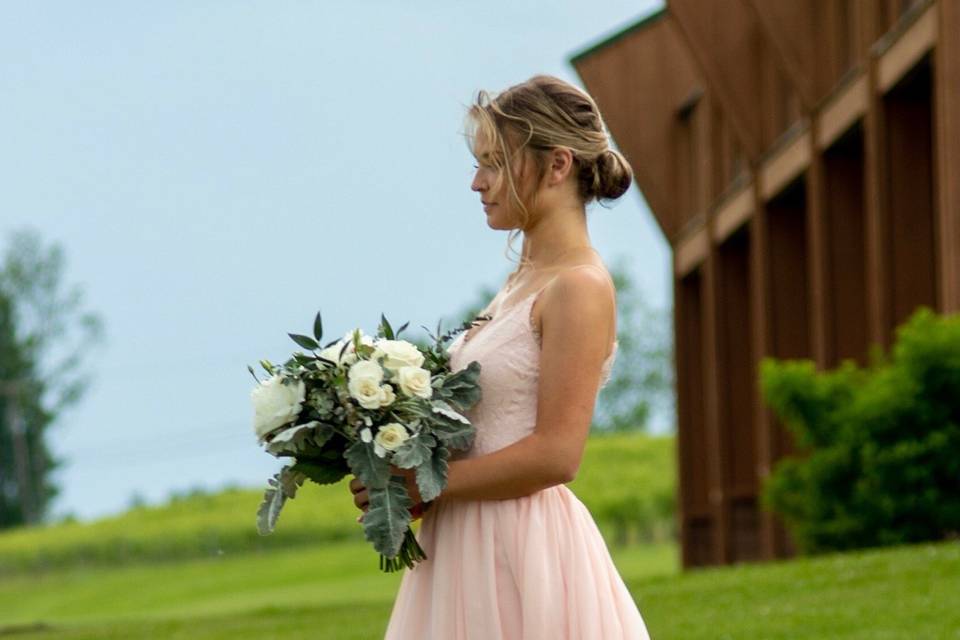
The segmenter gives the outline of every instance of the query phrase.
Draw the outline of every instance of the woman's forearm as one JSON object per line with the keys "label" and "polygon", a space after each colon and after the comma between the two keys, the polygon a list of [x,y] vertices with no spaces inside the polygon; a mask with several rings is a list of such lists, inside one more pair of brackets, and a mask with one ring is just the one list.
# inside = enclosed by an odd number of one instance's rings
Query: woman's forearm
{"label": "woman's forearm", "polygon": [[551,486],[567,482],[571,479],[558,455],[545,445],[543,437],[534,433],[514,443],[491,453],[476,457],[450,461],[447,486],[437,500],[476,499],[505,499],[526,496]]}

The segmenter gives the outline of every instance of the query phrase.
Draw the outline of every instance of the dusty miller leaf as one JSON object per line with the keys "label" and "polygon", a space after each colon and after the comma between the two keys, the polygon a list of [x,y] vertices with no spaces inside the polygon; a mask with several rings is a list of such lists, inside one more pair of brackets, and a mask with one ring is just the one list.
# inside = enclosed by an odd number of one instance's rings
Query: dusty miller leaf
{"label": "dusty miller leaf", "polygon": [[409,508],[413,506],[412,501],[407,493],[402,477],[398,476],[390,479],[385,488],[369,490],[369,508],[363,519],[365,537],[379,553],[391,558],[396,557],[402,544],[411,519]]}

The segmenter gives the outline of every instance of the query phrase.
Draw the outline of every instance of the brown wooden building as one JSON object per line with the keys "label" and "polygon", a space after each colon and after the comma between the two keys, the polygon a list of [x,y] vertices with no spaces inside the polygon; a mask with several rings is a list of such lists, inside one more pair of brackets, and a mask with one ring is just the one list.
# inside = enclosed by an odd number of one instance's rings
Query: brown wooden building
{"label": "brown wooden building", "polygon": [[571,62],[598,103],[614,139],[635,170],[636,181],[673,249],[679,462],[679,519],[684,567],[786,557],[796,553],[786,530],[758,501],[760,485],[778,459],[794,450],[790,435],[762,403],[755,373],[762,356],[811,358],[822,368],[849,357],[865,363],[871,343],[889,347],[894,329],[920,304],[946,312],[960,312],[960,0],[668,0],[666,8],[573,57]]}

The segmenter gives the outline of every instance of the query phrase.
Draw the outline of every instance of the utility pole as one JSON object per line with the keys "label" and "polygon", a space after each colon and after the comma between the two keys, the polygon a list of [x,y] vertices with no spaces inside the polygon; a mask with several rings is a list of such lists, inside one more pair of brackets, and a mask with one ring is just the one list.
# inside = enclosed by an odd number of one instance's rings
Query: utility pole
{"label": "utility pole", "polygon": [[29,462],[30,456],[26,436],[26,426],[22,416],[20,394],[21,384],[17,381],[0,382],[0,394],[6,395],[6,405],[5,420],[11,436],[12,441],[19,496],[25,523],[29,525],[35,523],[36,519]]}

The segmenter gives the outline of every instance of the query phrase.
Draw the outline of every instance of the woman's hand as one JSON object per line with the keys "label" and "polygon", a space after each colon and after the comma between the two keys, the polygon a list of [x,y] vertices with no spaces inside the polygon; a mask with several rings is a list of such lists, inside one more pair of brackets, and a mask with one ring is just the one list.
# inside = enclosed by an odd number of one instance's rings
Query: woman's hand
{"label": "woman's hand", "polygon": [[[355,477],[348,483],[353,496],[355,505],[365,513],[369,507],[369,497],[368,492],[365,486],[359,478]],[[357,517],[357,522],[362,522],[363,518],[363,515]]]}
{"label": "woman's hand", "polygon": [[415,469],[403,469],[391,464],[390,471],[392,475],[403,476],[405,480],[405,484],[408,494],[411,498],[415,506],[422,504],[422,497],[416,482],[416,478]]}
{"label": "woman's hand", "polygon": [[[407,491],[413,501],[414,505],[410,511],[413,520],[421,518],[426,506],[422,501],[422,497],[417,486],[415,476],[415,469],[403,469],[391,464],[390,469],[392,475],[404,477]],[[366,487],[359,478],[355,477],[348,483],[354,499],[354,504],[365,513],[369,508],[369,493]],[[357,522],[363,522],[363,515],[358,517]]]}

